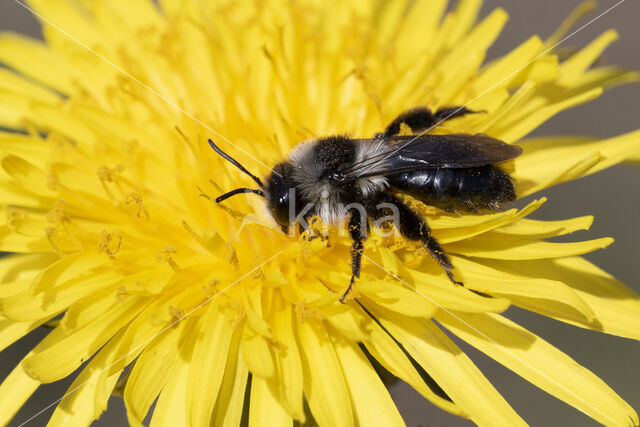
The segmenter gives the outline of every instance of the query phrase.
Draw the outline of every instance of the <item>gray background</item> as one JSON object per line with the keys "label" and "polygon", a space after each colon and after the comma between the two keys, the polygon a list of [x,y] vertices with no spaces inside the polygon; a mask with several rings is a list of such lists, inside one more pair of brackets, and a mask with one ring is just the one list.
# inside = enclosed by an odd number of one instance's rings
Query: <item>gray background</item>
{"label": "gray background", "polygon": [[[640,228],[636,223],[640,199],[637,188],[640,177],[640,167],[619,166],[601,173],[544,191],[549,200],[534,216],[540,219],[563,219],[589,214],[595,215],[595,222],[590,231],[577,234],[575,238],[615,237],[616,243],[608,249],[586,256],[640,293],[640,259],[637,245],[640,240]],[[515,308],[510,308],[506,315],[549,341],[601,377],[638,411],[640,411],[640,346],[637,342],[573,327]],[[559,114],[535,131],[533,135],[580,134],[608,137],[640,128],[640,83],[611,89],[595,101]],[[533,425],[572,426],[595,425],[589,418],[533,386],[473,349],[457,341],[526,421]],[[504,7],[511,17],[502,34],[489,53],[489,59],[504,54],[534,33],[544,37],[550,36],[560,23],[581,0],[560,1],[556,0],[512,1],[487,0],[482,11],[483,16],[496,7]],[[640,1],[627,0],[619,6],[569,39],[563,46],[570,47],[583,46],[608,28],[616,28],[622,37],[605,52],[604,59],[608,64],[617,64],[640,71]],[[472,423],[448,414],[432,405],[404,384],[395,384],[390,390],[408,426],[464,426]],[[0,30],[12,30],[36,36],[40,34],[39,24],[27,11],[12,0],[0,0]],[[41,387],[16,418],[16,426],[62,396],[70,380]],[[0,378],[4,377],[26,352],[45,335],[46,331],[38,330],[0,354]],[[96,425],[126,425],[121,399],[111,398],[109,409]],[[43,425],[50,414],[50,409],[32,421],[30,425]],[[618,2],[601,0],[596,13],[601,13]],[[581,21],[580,25],[593,18],[595,14]]]}

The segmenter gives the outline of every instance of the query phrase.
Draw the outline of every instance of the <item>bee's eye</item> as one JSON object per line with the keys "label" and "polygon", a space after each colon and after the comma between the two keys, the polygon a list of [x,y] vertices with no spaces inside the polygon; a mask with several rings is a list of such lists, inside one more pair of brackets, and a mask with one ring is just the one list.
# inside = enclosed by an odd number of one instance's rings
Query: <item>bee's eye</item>
{"label": "bee's eye", "polygon": [[[295,191],[295,185],[292,179],[291,164],[286,162],[278,164],[274,167],[273,172],[267,182],[267,202],[270,210],[275,220],[279,225],[288,227],[291,221],[295,221],[296,211],[301,208],[297,204],[300,195]],[[294,206],[289,205],[296,202]]]}
{"label": "bee's eye", "polygon": [[289,193],[288,188],[283,188],[279,192],[275,194],[271,194],[271,200],[270,207],[273,215],[276,222],[282,226],[289,226],[290,206]]}

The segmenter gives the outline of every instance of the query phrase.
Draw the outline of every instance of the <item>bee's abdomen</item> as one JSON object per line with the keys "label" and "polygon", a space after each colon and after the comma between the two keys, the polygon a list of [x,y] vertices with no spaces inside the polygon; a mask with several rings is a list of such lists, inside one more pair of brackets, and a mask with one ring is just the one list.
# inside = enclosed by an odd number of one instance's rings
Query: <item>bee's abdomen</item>
{"label": "bee's abdomen", "polygon": [[389,183],[392,187],[415,198],[428,205],[448,210],[452,209],[473,212],[484,210],[501,210],[504,203],[515,200],[516,196],[512,181],[508,174],[495,165],[489,165],[480,167],[452,169],[436,169],[396,174],[388,177]]}

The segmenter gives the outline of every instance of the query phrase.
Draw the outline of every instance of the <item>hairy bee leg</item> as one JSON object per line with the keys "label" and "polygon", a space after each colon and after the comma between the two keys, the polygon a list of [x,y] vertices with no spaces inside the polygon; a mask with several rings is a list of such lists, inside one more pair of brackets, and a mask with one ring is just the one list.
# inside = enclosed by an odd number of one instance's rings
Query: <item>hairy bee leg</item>
{"label": "hairy bee leg", "polygon": [[434,259],[445,271],[447,276],[452,283],[463,286],[463,283],[456,280],[452,272],[453,266],[448,256],[437,240],[431,234],[431,230],[426,221],[401,200],[391,194],[385,197],[387,203],[393,203],[398,209],[399,219],[399,230],[402,236],[410,240],[417,241],[421,241],[424,247]]}
{"label": "hairy bee leg", "polygon": [[386,137],[391,137],[399,133],[403,123],[410,127],[411,131],[415,133],[435,127],[440,122],[469,114],[479,113],[476,111],[470,110],[463,106],[457,106],[440,109],[433,113],[429,108],[423,107],[417,107],[403,112],[399,115],[388,125],[383,134]]}
{"label": "hairy bee leg", "polygon": [[[362,216],[358,210],[354,210],[350,218],[348,229],[351,237],[353,241],[351,251],[351,261],[352,273],[349,285],[339,301],[344,304],[346,298],[353,288],[355,283],[355,279],[360,277],[362,255],[364,248],[364,241],[368,233],[363,234],[363,230],[362,223],[366,221]],[[365,230],[368,232],[368,223],[366,223]]]}
{"label": "hairy bee leg", "polygon": [[422,243],[425,248],[439,265],[445,270],[447,276],[452,283],[457,285],[464,286],[462,282],[457,281],[451,271],[453,266],[448,256],[437,240],[431,235],[431,231],[426,222],[423,222],[420,231],[422,238]]}

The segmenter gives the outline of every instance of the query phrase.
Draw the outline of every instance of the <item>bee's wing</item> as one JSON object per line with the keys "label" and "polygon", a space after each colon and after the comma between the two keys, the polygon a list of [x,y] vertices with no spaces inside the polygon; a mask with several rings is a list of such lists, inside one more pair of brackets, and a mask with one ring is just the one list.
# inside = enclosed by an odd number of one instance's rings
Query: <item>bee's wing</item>
{"label": "bee's wing", "polygon": [[416,135],[392,137],[388,148],[358,162],[350,164],[340,171],[347,182],[371,176],[382,176],[399,173],[419,170],[443,168],[465,168],[482,166],[510,160],[520,155],[522,151],[520,147],[508,144],[484,134],[460,134],[428,135]]}

